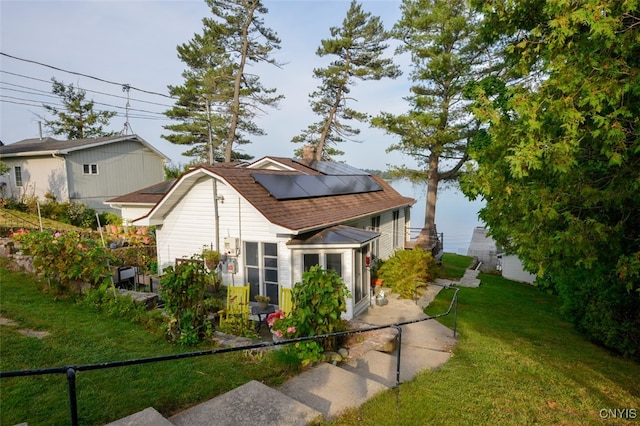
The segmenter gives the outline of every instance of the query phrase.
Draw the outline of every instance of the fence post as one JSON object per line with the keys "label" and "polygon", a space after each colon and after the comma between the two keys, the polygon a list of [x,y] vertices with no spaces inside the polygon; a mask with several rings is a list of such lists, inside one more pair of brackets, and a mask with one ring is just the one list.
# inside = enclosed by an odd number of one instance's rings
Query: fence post
{"label": "fence post", "polygon": [[397,353],[396,377],[396,379],[395,388],[399,387],[400,381],[400,376],[401,356],[402,334],[402,330],[401,326],[397,326],[394,328],[396,328],[398,332]]}
{"label": "fence post", "polygon": [[76,391],[76,369],[73,367],[68,367],[66,372],[67,376],[69,393],[70,408],[71,420],[71,424],[74,426],[78,426],[77,400]]}

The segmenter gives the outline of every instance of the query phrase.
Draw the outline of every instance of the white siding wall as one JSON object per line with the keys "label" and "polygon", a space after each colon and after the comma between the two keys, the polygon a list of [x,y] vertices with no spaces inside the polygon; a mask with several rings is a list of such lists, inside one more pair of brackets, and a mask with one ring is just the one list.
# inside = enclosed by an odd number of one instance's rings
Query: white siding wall
{"label": "white siding wall", "polygon": [[[60,157],[52,157],[46,157],[32,158],[26,157],[18,158],[6,158],[2,160],[12,169],[7,174],[3,176],[3,180],[6,184],[3,196],[17,198],[24,196],[35,196],[43,200],[45,194],[50,193],[55,196],[57,201],[62,202],[68,201],[69,197],[67,182],[67,176],[64,159]],[[21,167],[22,183],[22,187],[16,186],[14,170],[15,165]]]}
{"label": "white siding wall", "polygon": [[128,225],[134,220],[141,217],[145,216],[149,212],[153,206],[123,206],[120,212],[121,217],[123,221],[123,224]]}
{"label": "white siding wall", "polygon": [[159,272],[169,265],[173,266],[176,258],[189,257],[202,251],[204,245],[215,244],[215,235],[212,185],[210,179],[201,179],[185,196],[165,218],[162,226],[157,229],[158,259]]}
{"label": "white siding wall", "polygon": [[[216,244],[213,195],[213,178],[205,177],[198,182],[165,218],[162,226],[157,231],[159,271],[175,263],[176,258],[189,257],[202,251],[203,246],[216,248]],[[237,262],[237,274],[231,274],[223,267],[222,276],[224,284],[241,285],[246,284],[243,245],[244,241],[278,243],[278,277],[280,285],[291,288],[291,255],[285,244],[291,237],[287,235],[277,236],[277,230],[250,204],[231,187],[217,182],[218,210],[220,219],[219,232],[219,250],[224,253],[224,238],[229,237],[239,239],[239,252],[237,257],[233,257]]]}

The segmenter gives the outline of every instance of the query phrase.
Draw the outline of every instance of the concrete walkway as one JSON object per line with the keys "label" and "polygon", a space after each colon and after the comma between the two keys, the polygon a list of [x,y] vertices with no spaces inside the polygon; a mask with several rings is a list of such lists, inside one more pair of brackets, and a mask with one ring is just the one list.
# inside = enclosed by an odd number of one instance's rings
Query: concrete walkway
{"label": "concrete walkway", "polygon": [[[373,396],[395,386],[396,378],[397,347],[380,344],[377,349],[362,350],[352,349],[348,362],[335,366],[328,363],[322,363],[292,378],[277,389],[272,389],[257,381],[252,381],[229,392],[191,408],[168,419],[164,419],[155,409],[151,408],[109,424],[114,426],[129,425],[230,425],[257,424],[264,426],[297,426],[317,422],[322,419],[333,419],[346,409],[359,406]],[[437,368],[448,360],[456,341],[451,330],[434,320],[430,320],[402,326],[400,382],[403,383],[413,379],[420,371]],[[354,320],[362,325],[382,325],[426,318],[423,310],[442,288],[437,286],[430,286],[418,302],[391,297],[388,304],[383,306],[372,305],[367,312]],[[397,333],[384,329],[377,335],[393,342]]]}

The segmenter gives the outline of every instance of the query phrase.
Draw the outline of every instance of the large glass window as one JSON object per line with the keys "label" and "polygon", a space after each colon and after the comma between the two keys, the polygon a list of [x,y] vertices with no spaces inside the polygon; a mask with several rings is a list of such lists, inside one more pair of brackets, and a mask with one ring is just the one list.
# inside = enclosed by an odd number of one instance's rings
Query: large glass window
{"label": "large glass window", "polygon": [[311,266],[318,265],[320,265],[320,258],[319,254],[315,253],[311,253],[313,254],[304,254],[303,257],[303,271],[305,272],[309,270]]}
{"label": "large glass window", "polygon": [[327,253],[325,256],[325,269],[329,270],[332,269],[336,271],[338,275],[342,277],[342,254],[338,253]]}
{"label": "large glass window", "polygon": [[250,285],[250,299],[253,300],[256,295],[261,294],[269,296],[272,303],[278,303],[278,252],[276,243],[268,243],[246,242],[244,244],[245,249],[244,251],[247,280]]}
{"label": "large glass window", "polygon": [[277,303],[278,297],[278,270],[277,247],[277,243],[263,243],[264,280],[266,295],[270,297],[273,303]]}
{"label": "large glass window", "polygon": [[260,289],[260,269],[258,249],[258,243],[252,242],[245,242],[245,262],[247,278],[247,282],[249,283],[250,287],[251,298],[258,294]]}

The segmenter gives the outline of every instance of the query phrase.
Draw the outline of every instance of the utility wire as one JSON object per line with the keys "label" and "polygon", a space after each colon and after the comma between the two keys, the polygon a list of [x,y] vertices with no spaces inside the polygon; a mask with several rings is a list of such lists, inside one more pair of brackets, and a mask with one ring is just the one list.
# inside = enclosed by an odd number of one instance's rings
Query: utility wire
{"label": "utility wire", "polygon": [[[4,52],[0,52],[0,55],[8,57],[13,59],[38,65],[50,68],[59,71],[71,74],[85,77],[106,83],[111,84],[117,85],[121,87],[125,86],[125,84],[103,79],[98,77],[93,76],[78,72],[66,70],[61,68],[46,64],[40,62],[11,55]],[[129,85],[130,89],[149,94],[154,95],[160,96],[171,99],[175,99],[174,97],[162,93],[150,91],[134,87]]]}
{"label": "utility wire", "polygon": [[[58,99],[58,96],[50,94],[44,93],[37,93],[15,89],[5,88],[2,90],[9,91],[29,94],[31,95],[42,96],[54,98]],[[88,101],[96,105],[100,105],[109,107],[113,108],[124,109],[128,109],[125,107],[109,104],[98,102],[92,100]],[[127,108],[131,111],[144,112],[144,113],[155,114],[163,116],[166,114],[159,112],[139,109],[131,108]],[[20,98],[8,96],[6,96],[12,99],[16,99],[24,101],[39,102],[38,100],[24,98]],[[65,105],[56,104],[62,107]],[[37,90],[36,88],[32,90]]]}
{"label": "utility wire", "polygon": [[[0,73],[4,73],[15,76],[51,84],[51,81],[24,75],[3,70],[0,70]],[[80,89],[90,93],[94,93],[117,98],[124,99],[128,99],[124,96],[116,95],[98,91],[88,89],[80,88]],[[175,106],[161,103],[143,100],[135,98],[130,98],[130,100],[148,104],[161,106],[171,108]],[[15,84],[4,82],[0,82],[1,83],[23,88],[29,88],[33,90],[43,91],[43,90]]]}

